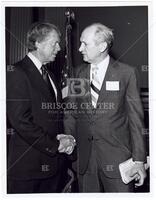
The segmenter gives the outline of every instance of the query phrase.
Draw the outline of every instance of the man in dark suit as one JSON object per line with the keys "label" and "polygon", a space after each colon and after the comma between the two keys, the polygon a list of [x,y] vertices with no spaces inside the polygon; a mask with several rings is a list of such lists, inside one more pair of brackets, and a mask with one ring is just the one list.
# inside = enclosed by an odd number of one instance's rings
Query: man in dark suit
{"label": "man in dark suit", "polygon": [[8,144],[8,166],[7,170],[8,180],[8,193],[40,193],[61,192],[67,177],[67,162],[66,155],[72,153],[75,143],[73,136],[63,135],[62,114],[60,109],[58,109],[57,104],[61,102],[61,91],[53,73],[46,68],[46,64],[54,61],[57,54],[60,50],[60,33],[57,27],[49,23],[34,23],[31,27],[27,34],[28,53],[24,59],[12,66],[12,70],[7,71],[7,115],[13,131]]}
{"label": "man in dark suit", "polygon": [[77,141],[78,155],[78,170],[79,188],[80,192],[134,192],[134,183],[133,181],[126,185],[122,181],[119,169],[119,164],[127,160],[132,157],[135,164],[129,173],[131,177],[135,177],[138,181],[135,186],[142,185],[146,176],[146,172],[144,168],[144,163],[146,159],[146,154],[142,135],[143,127],[143,112],[139,94],[135,69],[127,65],[115,60],[109,56],[109,51],[112,45],[113,39],[113,34],[111,29],[99,23],[97,23],[85,28],[81,35],[80,41],[81,45],[79,49],[83,56],[83,60],[86,62],[77,68],[75,74],[75,85],[71,82],[71,95],[77,106],[77,111],[67,114],[64,122],[66,134],[73,134]]}

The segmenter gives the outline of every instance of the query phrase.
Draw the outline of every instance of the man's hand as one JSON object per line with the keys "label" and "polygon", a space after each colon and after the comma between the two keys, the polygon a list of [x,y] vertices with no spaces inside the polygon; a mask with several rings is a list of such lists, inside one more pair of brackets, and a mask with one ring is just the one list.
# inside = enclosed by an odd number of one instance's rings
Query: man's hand
{"label": "man's hand", "polygon": [[76,142],[73,136],[71,135],[58,134],[57,136],[57,140],[61,141],[60,142],[60,146],[59,144],[58,151],[61,153],[67,153],[69,155],[72,153],[76,144]]}
{"label": "man's hand", "polygon": [[133,177],[134,177],[135,181],[137,181],[135,184],[136,187],[141,186],[142,186],[147,175],[146,176],[146,171],[144,165],[144,163],[140,162],[135,162],[135,164],[130,173],[130,176]]}

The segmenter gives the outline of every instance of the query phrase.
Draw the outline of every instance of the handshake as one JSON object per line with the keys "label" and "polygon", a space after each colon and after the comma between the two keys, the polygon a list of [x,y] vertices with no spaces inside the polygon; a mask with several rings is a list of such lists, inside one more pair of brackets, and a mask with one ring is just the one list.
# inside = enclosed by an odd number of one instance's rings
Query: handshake
{"label": "handshake", "polygon": [[58,134],[56,138],[57,138],[57,141],[58,139],[60,143],[58,149],[59,153],[65,153],[69,155],[73,152],[74,148],[76,145],[76,141],[74,137],[72,135]]}

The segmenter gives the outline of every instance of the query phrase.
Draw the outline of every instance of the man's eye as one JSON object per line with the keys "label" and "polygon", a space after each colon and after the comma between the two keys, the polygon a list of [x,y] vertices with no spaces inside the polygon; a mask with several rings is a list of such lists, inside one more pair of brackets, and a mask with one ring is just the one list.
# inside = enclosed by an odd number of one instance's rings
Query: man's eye
{"label": "man's eye", "polygon": [[52,45],[55,46],[59,45],[59,42],[56,42],[56,43]]}

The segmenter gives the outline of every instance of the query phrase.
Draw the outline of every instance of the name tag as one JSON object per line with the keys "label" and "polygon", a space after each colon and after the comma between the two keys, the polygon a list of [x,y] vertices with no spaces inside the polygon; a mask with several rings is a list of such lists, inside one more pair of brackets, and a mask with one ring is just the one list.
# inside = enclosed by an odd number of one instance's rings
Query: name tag
{"label": "name tag", "polygon": [[119,81],[106,81],[106,90],[109,91],[119,91]]}

